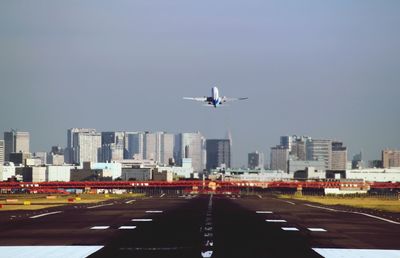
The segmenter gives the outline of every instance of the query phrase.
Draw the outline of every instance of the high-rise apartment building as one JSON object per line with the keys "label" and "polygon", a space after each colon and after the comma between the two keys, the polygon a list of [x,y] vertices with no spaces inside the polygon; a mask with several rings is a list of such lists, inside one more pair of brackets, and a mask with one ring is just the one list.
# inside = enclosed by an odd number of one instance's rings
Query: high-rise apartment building
{"label": "high-rise apartment building", "polygon": [[29,132],[21,132],[13,130],[9,131],[11,132],[4,132],[4,136],[5,152],[4,157],[5,155],[5,161],[9,161],[10,159],[10,153],[18,153],[20,152],[25,153],[29,153],[30,145],[30,137]]}
{"label": "high-rise apartment building", "polygon": [[263,169],[264,167],[264,154],[257,151],[253,152],[248,154],[248,168],[251,169]]}
{"label": "high-rise apartment building", "polygon": [[207,154],[206,163],[206,169],[209,170],[219,167],[231,168],[231,147],[230,140],[228,139],[209,139],[207,140],[206,141],[206,156]]}
{"label": "high-rise apartment building", "polygon": [[347,166],[347,147],[343,146],[343,143],[341,142],[333,141],[332,144],[332,149],[331,168],[333,170],[346,170]]}
{"label": "high-rise apartment building", "polygon": [[279,146],[273,147],[271,149],[271,155],[270,153],[271,158],[270,161],[272,170],[281,170],[285,172],[289,171],[288,170],[289,150],[289,149],[284,146],[283,146],[277,145]]}
{"label": "high-rise apartment building", "polygon": [[382,151],[382,159],[383,167],[385,168],[396,167],[400,167],[400,150],[393,150],[387,149]]}
{"label": "high-rise apartment building", "polygon": [[307,160],[323,160],[325,164],[325,168],[326,170],[330,170],[332,166],[332,142],[331,140],[323,139],[313,139],[312,141],[307,144]]}

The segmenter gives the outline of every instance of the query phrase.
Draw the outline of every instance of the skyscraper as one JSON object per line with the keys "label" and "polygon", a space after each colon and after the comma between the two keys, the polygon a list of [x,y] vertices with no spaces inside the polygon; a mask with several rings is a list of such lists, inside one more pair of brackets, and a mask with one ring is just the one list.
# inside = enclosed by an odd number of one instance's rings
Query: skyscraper
{"label": "skyscraper", "polygon": [[383,167],[385,168],[396,167],[400,167],[400,150],[394,150],[386,149],[382,151],[382,159]]}
{"label": "skyscraper", "polygon": [[214,169],[218,167],[226,166],[224,167],[226,168],[230,168],[231,166],[231,147],[230,140],[228,139],[210,139],[206,140],[206,153],[207,157],[206,168],[207,170]]}
{"label": "skyscraper", "polygon": [[67,147],[64,153],[66,162],[71,164],[74,163],[79,163],[76,159],[76,154],[78,146],[77,145],[78,140],[77,142],[78,133],[95,133],[96,131],[95,129],[83,128],[72,128],[67,130]]}
{"label": "skyscraper", "polygon": [[144,135],[143,142],[143,147],[144,159],[152,160],[157,161],[158,157],[158,155],[159,147],[157,146],[159,142],[159,135],[155,133],[146,132]]}
{"label": "skyscraper", "polygon": [[192,158],[192,165],[195,172],[200,172],[204,170],[205,159],[204,155],[205,151],[205,143],[203,138],[200,132],[194,133],[182,133],[177,135],[176,144],[177,148],[176,149],[176,159],[178,164],[182,165],[182,159],[187,158]]}
{"label": "skyscraper", "polygon": [[127,156],[124,158],[131,159],[134,157],[137,159],[144,159],[144,152],[143,148],[144,140],[144,134],[140,132],[130,132],[126,134],[126,135],[128,139]]}
{"label": "skyscraper", "polygon": [[253,152],[248,154],[248,168],[251,169],[263,169],[264,167],[264,154],[257,151]]}
{"label": "skyscraper", "polygon": [[329,170],[332,166],[332,142],[331,140],[323,139],[314,139],[308,144],[307,145],[307,160],[323,160],[325,164],[325,169]]}
{"label": "skyscraper", "polygon": [[101,133],[97,133],[95,129],[73,128],[68,130],[68,146],[67,150],[71,156],[69,156],[69,163],[81,163],[86,161],[97,162],[101,159]]}
{"label": "skyscraper", "polygon": [[347,147],[343,146],[343,143],[334,141],[333,143],[332,141],[332,158],[331,169],[334,170],[346,170],[347,164]]}
{"label": "skyscraper", "polygon": [[0,166],[2,166],[5,160],[5,156],[4,158],[5,153],[5,149],[4,140],[0,140]]}
{"label": "skyscraper", "polygon": [[101,148],[101,153],[102,157],[101,161],[104,162],[118,161],[123,160],[123,156],[124,150],[123,145],[119,143],[119,144],[114,143],[110,143],[108,144],[103,144]]}
{"label": "skyscraper", "polygon": [[166,133],[162,133],[161,136],[160,157],[159,161],[160,163],[165,165],[169,163],[169,160],[174,158],[174,150],[175,140],[175,136],[174,134]]}
{"label": "skyscraper", "polygon": [[11,132],[4,132],[5,154],[5,161],[9,161],[10,156],[9,158],[10,153],[16,153],[20,152],[25,153],[29,153],[30,145],[30,137],[29,132],[21,132],[14,130],[9,131]]}
{"label": "skyscraper", "polygon": [[279,146],[273,147],[271,149],[271,159],[270,161],[272,170],[281,170],[285,172],[288,172],[288,165],[289,153],[289,149],[283,146],[277,145]]}

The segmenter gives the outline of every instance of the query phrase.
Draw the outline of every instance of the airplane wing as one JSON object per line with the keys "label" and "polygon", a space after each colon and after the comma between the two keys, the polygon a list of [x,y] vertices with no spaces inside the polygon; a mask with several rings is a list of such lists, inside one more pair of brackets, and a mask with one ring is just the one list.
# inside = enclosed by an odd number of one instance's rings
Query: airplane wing
{"label": "airplane wing", "polygon": [[241,100],[245,100],[249,98],[248,97],[234,98],[223,97],[223,102],[229,102]]}
{"label": "airplane wing", "polygon": [[191,100],[203,102],[207,102],[207,97],[184,97],[183,99],[187,100]]}

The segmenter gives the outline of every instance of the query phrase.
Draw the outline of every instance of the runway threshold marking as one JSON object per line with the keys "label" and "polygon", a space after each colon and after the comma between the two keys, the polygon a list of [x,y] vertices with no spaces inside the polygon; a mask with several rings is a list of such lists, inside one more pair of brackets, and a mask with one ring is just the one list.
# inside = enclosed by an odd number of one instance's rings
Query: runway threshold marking
{"label": "runway threshold marking", "polygon": [[93,206],[87,207],[87,209],[92,209],[106,206],[110,206],[114,204],[112,203],[108,204],[105,204]]}
{"label": "runway threshold marking", "polygon": [[304,205],[314,208],[317,208],[331,211],[336,212],[348,213],[357,214],[373,218],[384,221],[390,223],[398,225],[400,225],[400,222],[398,222],[384,218],[377,216],[366,213],[361,212],[347,211],[340,210],[329,208],[318,206],[307,204]]}
{"label": "runway threshold marking", "polygon": [[29,217],[33,219],[37,218],[50,215],[62,213],[62,211],[54,211],[56,212],[51,212],[38,215],[33,216]]}
{"label": "runway threshold marking", "polygon": [[111,227],[109,226],[94,226],[89,229],[96,230],[103,230],[108,229]]}
{"label": "runway threshold marking", "polygon": [[137,200],[130,200],[125,202],[127,204],[129,204],[136,201]]}

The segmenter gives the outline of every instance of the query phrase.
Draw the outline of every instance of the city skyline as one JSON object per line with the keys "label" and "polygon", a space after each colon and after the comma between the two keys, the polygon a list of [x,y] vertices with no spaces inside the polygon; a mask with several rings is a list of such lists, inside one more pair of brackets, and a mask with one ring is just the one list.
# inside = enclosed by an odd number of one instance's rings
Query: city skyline
{"label": "city skyline", "polygon": [[[22,3],[18,1],[0,3],[0,130],[7,131],[12,128],[31,132],[31,150],[38,151],[47,150],[54,144],[65,146],[65,129],[72,127],[96,128],[100,131],[128,129],[175,132],[199,131],[208,138],[221,138],[229,129],[233,139],[233,166],[247,165],[247,153],[256,150],[266,153],[280,135],[312,135],[316,138],[328,138],[345,142],[350,156],[362,150],[367,161],[379,158],[381,150],[387,148],[400,149],[398,106],[400,76],[396,68],[400,66],[400,35],[398,31],[400,3],[395,1],[380,2],[366,1],[320,3],[313,1],[283,3],[279,1],[256,1],[245,5],[225,0],[217,3],[209,1],[191,3],[179,2],[124,2],[117,5],[105,2],[89,1],[75,3],[43,1]],[[248,96],[250,101],[215,110],[182,101],[183,96],[200,96],[215,85],[228,96]]]}

